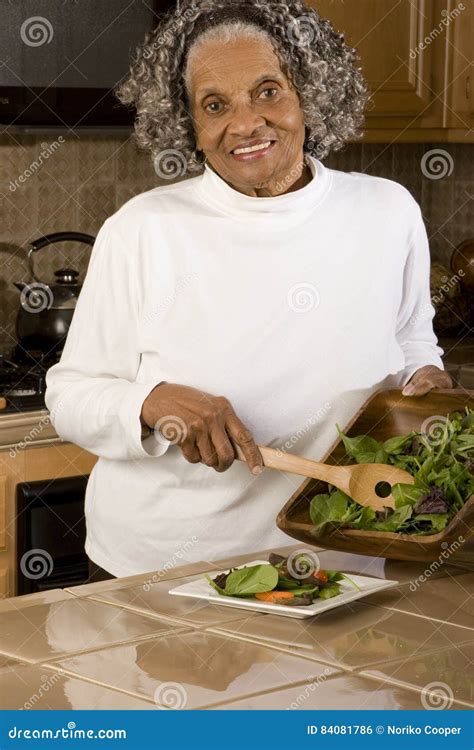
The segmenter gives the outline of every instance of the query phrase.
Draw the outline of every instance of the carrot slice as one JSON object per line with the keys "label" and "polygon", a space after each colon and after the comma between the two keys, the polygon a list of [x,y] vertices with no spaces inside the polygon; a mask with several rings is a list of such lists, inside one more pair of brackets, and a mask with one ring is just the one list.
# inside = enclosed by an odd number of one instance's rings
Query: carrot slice
{"label": "carrot slice", "polygon": [[255,596],[258,600],[263,601],[269,603],[277,603],[281,600],[286,600],[295,598],[291,592],[287,591],[271,591],[267,592],[256,593]]}
{"label": "carrot slice", "polygon": [[313,577],[317,580],[322,583],[327,583],[328,581],[328,577],[325,571],[321,570],[320,570],[313,573]]}

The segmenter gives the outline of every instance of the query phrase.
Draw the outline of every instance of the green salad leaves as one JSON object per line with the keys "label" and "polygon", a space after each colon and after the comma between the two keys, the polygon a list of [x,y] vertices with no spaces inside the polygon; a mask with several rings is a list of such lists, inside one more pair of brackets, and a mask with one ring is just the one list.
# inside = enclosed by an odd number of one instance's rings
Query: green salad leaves
{"label": "green salad leaves", "polygon": [[289,606],[309,606],[317,599],[329,599],[342,593],[340,582],[345,579],[354,589],[361,590],[348,576],[338,571],[321,570],[305,552],[294,554],[287,558],[274,553],[270,554],[268,563],[233,569],[226,573],[221,573],[213,579],[206,575],[209,584],[222,596],[239,597],[245,598],[252,597],[269,604],[277,604]]}
{"label": "green salad leaves", "polygon": [[425,422],[423,432],[413,431],[404,436],[395,436],[381,443],[368,435],[349,437],[337,426],[350,463],[383,463],[395,466],[407,471],[414,477],[414,484],[398,484],[393,486],[392,491],[396,506],[394,510],[387,508],[383,511],[375,511],[371,508],[361,506],[343,492],[330,486],[330,493],[315,495],[311,501],[310,512],[314,536],[320,536],[340,527],[367,530],[423,535],[435,534],[442,531],[474,492],[474,411],[466,407],[465,414],[456,411],[450,415],[433,417]]}

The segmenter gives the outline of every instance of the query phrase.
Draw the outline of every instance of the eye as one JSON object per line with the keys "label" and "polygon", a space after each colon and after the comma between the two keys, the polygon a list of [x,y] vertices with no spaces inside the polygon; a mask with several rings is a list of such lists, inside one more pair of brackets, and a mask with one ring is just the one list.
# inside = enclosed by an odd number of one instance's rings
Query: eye
{"label": "eye", "polygon": [[208,104],[204,107],[205,111],[209,112],[209,113],[213,114],[217,113],[221,111],[222,103],[220,102],[215,101]]}
{"label": "eye", "polygon": [[273,87],[267,87],[261,91],[258,98],[262,97],[268,99],[273,98],[277,95],[278,91],[277,88]]}

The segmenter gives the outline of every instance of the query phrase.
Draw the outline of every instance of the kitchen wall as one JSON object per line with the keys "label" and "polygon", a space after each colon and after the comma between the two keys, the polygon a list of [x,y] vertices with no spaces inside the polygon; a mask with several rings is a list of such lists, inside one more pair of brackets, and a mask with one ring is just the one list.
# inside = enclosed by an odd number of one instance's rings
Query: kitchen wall
{"label": "kitchen wall", "polygon": [[[1,300],[0,349],[7,350],[14,344],[14,323],[20,294],[11,283],[16,280],[29,280],[26,262],[28,243],[43,234],[71,229],[95,235],[103,222],[131,197],[160,184],[169,184],[166,180],[158,179],[149,156],[138,151],[128,135],[106,136],[93,135],[83,136],[22,135],[0,136],[0,192],[2,208],[0,214],[0,296]],[[408,188],[421,206],[429,234],[432,258],[448,265],[454,247],[474,233],[474,145],[452,144],[426,144],[374,145],[350,144],[342,151],[332,155],[325,161],[328,166],[346,171],[360,171],[396,180]],[[84,274],[90,251],[86,246],[66,243],[40,251],[35,262],[40,277],[48,283],[55,269],[71,265]],[[439,160],[435,156],[423,165],[422,156],[439,147],[443,152]]]}

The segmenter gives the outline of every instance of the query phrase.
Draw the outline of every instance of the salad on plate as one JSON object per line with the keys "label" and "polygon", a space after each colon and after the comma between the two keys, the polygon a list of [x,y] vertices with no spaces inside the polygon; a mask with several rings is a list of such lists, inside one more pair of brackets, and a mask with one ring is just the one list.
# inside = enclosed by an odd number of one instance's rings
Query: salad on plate
{"label": "salad on plate", "polygon": [[267,603],[293,606],[310,606],[317,600],[329,599],[342,593],[340,583],[343,579],[348,581],[356,590],[360,590],[356,583],[343,573],[337,571],[320,569],[317,556],[307,552],[298,552],[286,557],[271,552],[268,563],[234,568],[213,578],[206,576],[209,583],[221,596],[251,598]]}

